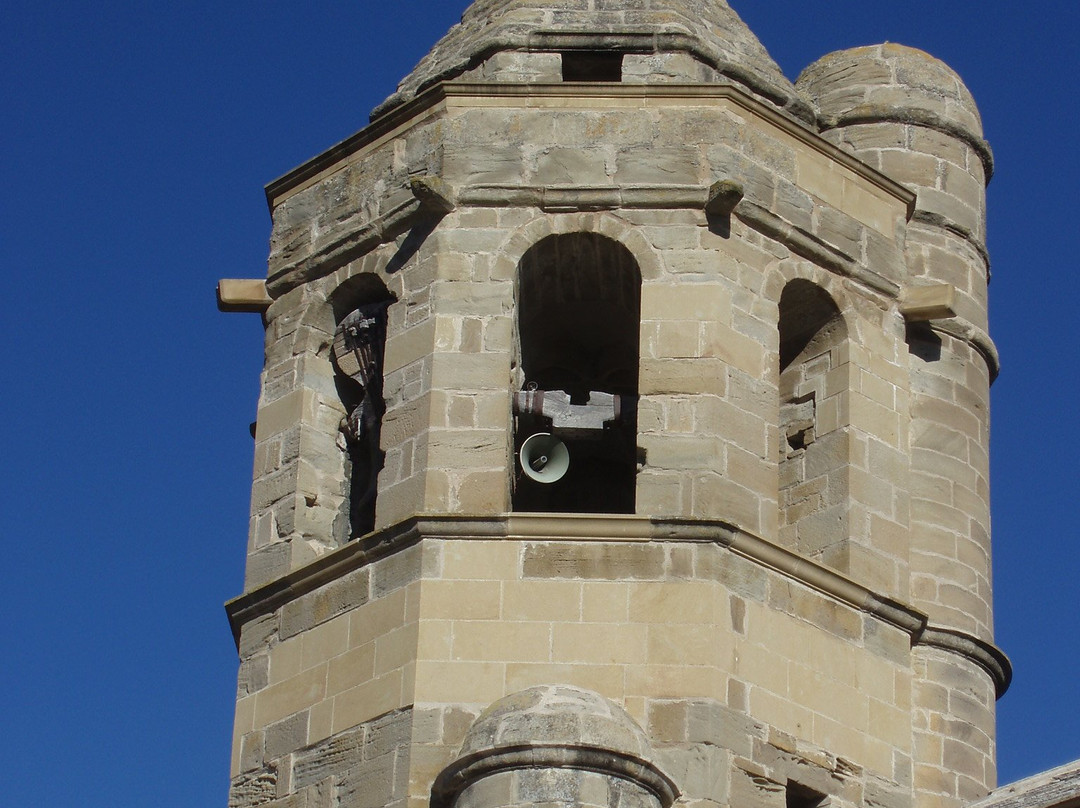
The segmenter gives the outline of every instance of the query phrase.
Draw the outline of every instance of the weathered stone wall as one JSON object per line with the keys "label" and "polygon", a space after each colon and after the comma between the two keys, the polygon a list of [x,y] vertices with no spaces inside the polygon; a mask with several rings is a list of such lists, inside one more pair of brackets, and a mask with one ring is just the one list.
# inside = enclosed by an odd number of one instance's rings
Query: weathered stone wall
{"label": "weathered stone wall", "polygon": [[[870,615],[714,542],[437,539],[427,538],[380,560],[350,562],[351,571],[316,587],[290,599],[245,626],[241,636],[242,670],[237,714],[233,799],[237,806],[257,806],[270,799],[303,800],[336,788],[334,806],[370,805],[342,797],[353,785],[393,774],[393,793],[380,791],[388,805],[407,795],[422,806],[436,777],[455,758],[470,723],[486,706],[511,693],[554,681],[593,690],[625,708],[657,744],[659,759],[686,797],[723,802],[740,794],[763,808],[782,798],[788,779],[855,805],[869,788],[888,806],[908,806],[912,786],[911,629]],[[352,546],[327,558],[351,558]],[[927,717],[928,732],[947,734]],[[401,740],[387,751],[389,736]]]}
{"label": "weathered stone wall", "polygon": [[[251,755],[244,773],[234,778],[230,793],[229,808],[324,808],[405,808],[411,744],[413,740],[413,710],[404,708],[364,722],[307,747],[303,746],[303,713],[266,730],[262,747]],[[260,751],[265,761],[258,763]]]}
{"label": "weathered stone wall", "polygon": [[[413,546],[334,579],[245,624],[238,639],[241,661],[234,733],[232,804],[239,808],[264,804],[268,799],[292,799],[282,805],[305,806],[303,791],[321,794],[327,790],[365,792],[379,782],[378,794],[404,796],[404,787],[395,783],[407,776],[411,733],[411,710],[418,625],[419,582],[422,562],[419,546]],[[333,806],[367,808],[391,804],[389,797],[381,802],[337,796]],[[395,770],[397,779],[384,776]]]}
{"label": "weathered stone wall", "polygon": [[912,702],[913,733],[915,748],[915,804],[919,806],[966,806],[986,796],[996,783],[995,714],[996,689],[983,669],[955,655],[931,648],[915,648],[913,654],[915,676]]}
{"label": "weathered stone wall", "polygon": [[[508,693],[546,682],[562,682],[599,691],[627,709],[645,727],[658,720],[658,704],[690,698],[728,705],[744,717],[867,768],[889,781],[910,783],[909,636],[840,605],[715,546],[709,544],[525,542],[449,541],[431,549],[441,554],[441,575],[423,584],[416,682],[418,702],[457,702],[482,707]],[[713,742],[724,746],[736,743],[734,731]]]}
{"label": "weathered stone wall", "polygon": [[[469,764],[482,711],[510,695],[552,682],[591,690],[625,710],[689,804],[781,808],[828,796],[830,806],[958,807],[994,786],[993,699],[1008,670],[992,646],[986,412],[997,357],[987,336],[983,190],[991,162],[969,94],[951,71],[920,53],[888,45],[830,55],[791,87],[725,4],[687,1],[669,15],[618,0],[603,6],[492,1],[476,5],[384,106],[372,127],[270,187],[273,215],[265,371],[259,407],[246,594],[230,605],[242,652],[231,791],[235,808],[425,808],[449,766]],[[545,238],[573,232],[620,244],[640,275],[636,516],[510,515],[515,467],[511,397],[525,384],[518,317],[522,258]],[[374,535],[349,543],[349,465],[340,444],[344,401],[329,349],[343,315],[373,295],[391,299],[382,371],[385,402]],[[648,793],[586,766],[553,772],[491,771],[453,794],[461,808],[494,808],[538,799],[557,804],[650,804]],[[622,82],[562,85],[562,51],[622,47]],[[907,288],[954,286],[956,317],[909,323],[902,312]],[[784,311],[785,288],[829,303],[814,333],[798,333],[807,310]],[[792,409],[813,393],[815,406],[796,415],[813,439],[801,456],[789,441]],[[600,21],[599,39],[573,39],[585,12]],[[783,321],[807,341],[789,358]],[[663,29],[646,49],[630,23]],[[422,96],[433,81],[456,77],[498,85],[451,83]]]}
{"label": "weathered stone wall", "polygon": [[[905,523],[902,480],[882,481],[878,467],[904,438],[906,391],[897,385],[899,317],[882,312],[880,293],[862,283],[841,280],[757,234],[760,220],[717,222],[699,208],[658,209],[632,202],[620,211],[559,213],[511,203],[516,194],[565,186],[567,206],[587,205],[573,188],[597,186],[647,194],[701,194],[716,177],[735,176],[745,185],[745,206],[783,227],[795,227],[852,264],[872,255],[877,286],[895,289],[902,271],[900,199],[791,134],[791,125],[722,97],[692,101],[678,94],[654,110],[615,91],[611,98],[566,100],[565,94],[490,107],[456,99],[446,119],[427,122],[371,146],[377,156],[392,151],[397,172],[425,172],[439,166],[444,184],[477,204],[457,208],[441,218],[414,222],[407,234],[278,299],[270,310],[271,350],[286,365],[269,373],[264,405],[290,382],[308,406],[300,418],[315,467],[284,474],[271,463],[261,466],[274,496],[292,479],[304,495],[255,501],[255,551],[267,555],[256,583],[273,569],[294,568],[340,542],[340,525],[345,469],[331,450],[343,408],[327,393],[333,373],[324,346],[338,289],[367,272],[377,276],[397,301],[390,308],[384,375],[387,404],[382,436],[387,461],[380,477],[376,526],[387,526],[417,513],[506,511],[513,466],[508,397],[515,388],[515,303],[518,263],[530,247],[548,234],[593,231],[626,245],[642,270],[639,442],[647,457],[638,477],[637,510],[642,513],[726,518],[768,538],[778,536],[778,299],[785,279],[804,277],[829,290],[844,305],[854,366],[849,408],[822,416],[845,422],[858,435],[851,461],[875,477],[852,485],[847,526],[828,556],[828,563],[872,579],[897,595],[906,591],[906,550],[891,538]],[[364,229],[355,194],[339,193],[339,171],[298,192],[313,208],[303,239],[295,235],[297,201],[283,201],[279,241],[305,245],[274,254],[272,273],[283,288],[308,276],[324,230]],[[279,323],[318,323],[302,353],[304,375],[296,372],[298,348],[278,335]],[[403,193],[391,170],[383,201],[366,205],[368,219]],[[298,505],[308,522],[267,517],[266,512]],[[349,174],[351,184],[383,164],[365,156]],[[438,148],[431,146],[434,130],[444,139]],[[888,524],[870,539],[875,521]]]}
{"label": "weathered stone wall", "polygon": [[912,601],[939,625],[954,628],[988,641],[993,637],[990,563],[988,444],[989,381],[986,360],[968,344],[953,337],[926,330],[911,338],[913,371],[911,460],[913,472],[912,517]]}

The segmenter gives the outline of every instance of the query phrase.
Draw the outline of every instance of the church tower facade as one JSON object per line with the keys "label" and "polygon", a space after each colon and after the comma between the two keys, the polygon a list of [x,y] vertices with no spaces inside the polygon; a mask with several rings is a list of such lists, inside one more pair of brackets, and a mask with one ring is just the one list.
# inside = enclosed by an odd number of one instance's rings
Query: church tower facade
{"label": "church tower facade", "polygon": [[221,307],[262,309],[266,326],[245,591],[226,606],[241,655],[230,798],[231,808],[506,808],[529,805],[950,808],[975,802],[995,787],[994,702],[1009,684],[1009,662],[992,642],[987,409],[998,357],[987,333],[984,192],[993,164],[972,97],[954,72],[924,52],[889,44],[828,54],[791,83],[724,0],[477,0],[357,134],[267,186],[274,227],[266,282],[221,282]]}

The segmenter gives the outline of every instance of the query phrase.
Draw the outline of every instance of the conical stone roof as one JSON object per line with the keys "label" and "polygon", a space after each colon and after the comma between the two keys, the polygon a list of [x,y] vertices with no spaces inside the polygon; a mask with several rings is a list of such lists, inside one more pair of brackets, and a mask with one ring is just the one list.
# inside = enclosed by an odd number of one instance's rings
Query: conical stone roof
{"label": "conical stone roof", "polygon": [[453,27],[400,83],[396,92],[372,112],[372,120],[408,101],[437,82],[456,78],[497,52],[545,49],[543,41],[559,34],[630,35],[649,35],[655,52],[683,50],[720,74],[718,80],[739,84],[754,95],[809,121],[813,114],[757,38],[724,0],[476,0],[465,10],[461,22]]}

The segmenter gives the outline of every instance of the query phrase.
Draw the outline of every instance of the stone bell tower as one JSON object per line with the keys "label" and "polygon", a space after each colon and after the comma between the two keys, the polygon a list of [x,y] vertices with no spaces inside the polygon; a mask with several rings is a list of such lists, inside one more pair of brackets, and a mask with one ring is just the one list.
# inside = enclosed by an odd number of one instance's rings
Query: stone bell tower
{"label": "stone bell tower", "polygon": [[674,803],[748,808],[958,808],[995,788],[994,705],[1011,673],[992,636],[987,450],[988,391],[998,359],[987,333],[984,189],[993,165],[974,102],[957,75],[927,54],[892,44],[828,54],[791,83],[724,0],[477,0],[358,133],[267,186],[273,224],[267,280],[221,282],[222,308],[263,310],[267,345],[258,414],[245,592],[227,605],[241,657],[230,803],[235,808],[499,808],[526,805],[668,808]]}

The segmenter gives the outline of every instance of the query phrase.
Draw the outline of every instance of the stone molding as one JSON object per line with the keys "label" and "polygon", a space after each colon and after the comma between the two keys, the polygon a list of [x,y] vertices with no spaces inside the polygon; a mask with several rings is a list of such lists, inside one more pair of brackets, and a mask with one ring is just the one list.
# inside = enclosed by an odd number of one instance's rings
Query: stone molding
{"label": "stone molding", "polygon": [[[702,104],[731,103],[845,168],[904,206],[908,219],[915,213],[916,194],[823,139],[818,134],[737,89],[728,85],[529,84],[442,82],[409,103],[265,187],[271,211],[284,200],[362,156],[370,149],[455,105],[478,99],[505,99],[530,106],[565,105],[569,98],[591,104],[598,100],[632,99],[643,106],[677,103]],[[323,276],[400,235],[424,215],[443,215],[457,205],[487,207],[534,207],[546,212],[573,212],[624,209],[705,209],[710,203],[714,185],[632,185],[576,186],[472,185],[455,188],[439,176],[417,178],[395,195],[385,213],[366,222],[349,221],[322,235],[310,254],[293,264],[273,270],[266,284],[271,297],[277,297],[301,284]],[[798,255],[892,297],[899,295],[899,286],[813,235],[747,199],[732,206],[735,215],[748,226],[788,247]]]}
{"label": "stone molding", "polygon": [[[332,232],[314,252],[292,265],[272,273],[267,282],[271,296],[277,297],[301,284],[329,274],[345,263],[355,259],[402,233],[426,212],[440,215],[455,207],[534,207],[547,213],[597,212],[624,209],[707,209],[715,185],[639,185],[582,186],[470,185],[454,189],[437,178],[425,176],[423,183],[411,183],[412,196],[406,197],[385,214],[359,226],[349,225]],[[867,268],[859,261],[756,203],[743,199],[733,207],[733,214],[750,228],[783,245],[799,256],[893,298],[899,298],[900,285]],[[433,184],[439,186],[439,194],[427,194]]]}
{"label": "stone molding", "polygon": [[386,212],[358,226],[352,223],[332,229],[308,256],[282,269],[270,271],[264,286],[271,298],[279,297],[288,291],[307,282],[330,274],[341,266],[366,254],[411,228],[417,220],[425,216],[435,218],[444,216],[455,207],[452,190],[440,178],[432,176],[418,176],[410,179],[408,190],[400,194]]}
{"label": "stone molding", "polygon": [[[643,103],[733,103],[747,113],[756,116],[845,168],[903,205],[909,218],[915,213],[916,194],[824,140],[815,133],[733,87],[722,85],[626,85],[512,84],[449,82],[438,85],[390,116],[370,126],[267,186],[266,193],[271,210],[285,199],[365,154],[367,149],[439,112],[458,99],[493,98],[517,99],[532,106],[550,101],[562,105],[569,99],[634,99]],[[454,188],[441,177],[421,177],[397,195],[385,214],[364,223],[348,222],[323,235],[311,253],[294,264],[273,271],[267,282],[271,297],[277,297],[300,284],[325,275],[406,231],[421,215],[441,215],[456,205],[486,207],[535,207],[548,213],[626,209],[706,209],[714,185],[567,186],[471,185]],[[855,257],[849,256],[763,207],[744,199],[733,207],[734,214],[747,225],[788,247],[796,254],[890,296],[897,297],[900,286],[863,266]]]}
{"label": "stone molding", "polygon": [[703,209],[707,201],[709,187],[694,185],[634,185],[586,186],[528,185],[515,184],[511,185],[472,185],[462,187],[455,195],[456,202],[464,206],[487,207],[535,207],[546,212],[582,212],[621,209]]}
{"label": "stone molding", "polygon": [[996,697],[1000,698],[1005,692],[1011,682],[1012,674],[1011,664],[1006,655],[994,645],[962,632],[928,625],[918,637],[917,645],[940,649],[962,656],[976,663],[989,674],[995,686]]}
{"label": "stone molding", "polygon": [[842,165],[906,206],[909,216],[914,212],[916,197],[914,192],[822,138],[817,131],[788,117],[730,85],[639,84],[509,83],[449,81],[440,83],[341,142],[265,186],[266,198],[271,211],[284,200],[347,163],[360,158],[365,151],[382,140],[415,126],[433,115],[444,113],[449,102],[461,104],[464,99],[480,97],[485,98],[522,99],[530,106],[539,106],[549,99],[562,106],[568,98],[591,102],[597,99],[636,99],[644,106],[677,102],[702,105],[720,102],[729,102],[774,126],[835,162]]}
{"label": "stone molding", "polygon": [[922,210],[916,210],[911,216],[911,222],[937,228],[963,240],[976,252],[984,264],[987,283],[989,283],[991,276],[989,251],[986,246],[970,229],[948,219],[940,214]]}
{"label": "stone molding", "polygon": [[968,344],[982,356],[988,365],[990,383],[996,379],[1000,371],[1000,356],[995,344],[987,331],[966,320],[957,318],[929,320],[931,330],[940,332]]}
{"label": "stone molding", "polygon": [[358,568],[426,539],[475,540],[517,539],[554,541],[681,542],[712,543],[910,634],[912,646],[925,645],[956,654],[981,666],[992,678],[999,698],[1011,682],[1011,665],[1006,655],[995,646],[966,633],[930,625],[927,615],[911,606],[871,590],[833,570],[722,520],[669,519],[634,515],[513,513],[490,516],[468,515],[419,515],[347,544],[282,577],[227,602],[225,607],[237,646],[243,625]]}
{"label": "stone molding", "polygon": [[735,215],[749,227],[785,246],[797,255],[822,267],[853,279],[874,290],[895,298],[899,296],[901,289],[900,285],[868,269],[858,261],[806,231],[799,228],[764,207],[745,200],[735,210]]}
{"label": "stone molding", "polygon": [[472,783],[485,777],[511,770],[567,768],[592,772],[629,781],[647,790],[655,796],[662,808],[670,808],[680,794],[673,781],[651,762],[631,754],[607,748],[584,746],[535,744],[501,748],[476,753],[455,761],[436,778],[432,789],[431,808],[452,808],[459,794]]}
{"label": "stone molding", "polygon": [[948,120],[929,110],[913,108],[902,108],[880,105],[860,105],[838,116],[819,116],[818,123],[821,131],[863,124],[875,124],[885,122],[892,122],[929,128],[960,140],[972,148],[978,155],[983,165],[987,185],[993,175],[994,165],[993,153],[988,142],[966,128]]}
{"label": "stone molding", "polygon": [[[681,793],[673,780],[654,762],[655,752],[645,731],[626,711],[597,692],[566,684],[537,685],[507,695],[490,704],[474,721],[462,741],[457,758],[439,773],[431,789],[431,808],[452,808],[466,789],[484,778],[524,770],[570,769],[630,783],[655,797],[657,808],[669,808]],[[536,784],[510,796],[510,804],[545,802],[553,793],[536,792]],[[489,805],[489,801],[465,799],[464,805]]]}

